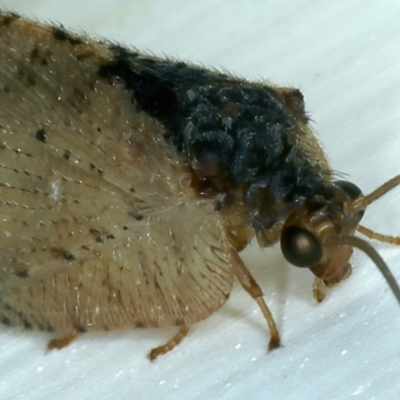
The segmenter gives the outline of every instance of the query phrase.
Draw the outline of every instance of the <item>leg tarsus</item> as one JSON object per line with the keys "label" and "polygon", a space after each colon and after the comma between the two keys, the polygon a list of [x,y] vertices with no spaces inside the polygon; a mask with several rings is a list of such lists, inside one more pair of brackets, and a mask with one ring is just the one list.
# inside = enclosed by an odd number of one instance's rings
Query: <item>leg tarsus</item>
{"label": "leg tarsus", "polygon": [[47,351],[55,349],[59,350],[67,346],[75,339],[77,335],[77,330],[73,330],[68,333],[68,334],[61,338],[55,338],[49,341],[47,347]]}
{"label": "leg tarsus", "polygon": [[175,348],[184,338],[187,334],[190,328],[186,326],[182,326],[184,327],[181,327],[177,334],[175,335],[163,345],[154,348],[149,352],[148,357],[150,361],[154,361],[158,356],[165,354]]}
{"label": "leg tarsus", "polygon": [[263,298],[259,297],[255,299],[257,302],[267,322],[271,337],[269,343],[268,348],[268,352],[278,348],[281,346],[280,339],[279,331],[278,330],[276,324],[270,311]]}
{"label": "leg tarsus", "polygon": [[237,253],[233,253],[232,258],[232,264],[234,271],[235,275],[240,282],[243,288],[255,299],[259,306],[266,320],[271,336],[268,348],[268,351],[270,351],[280,347],[280,335],[273,317],[268,307],[263,298],[263,293],[261,289],[250,273]]}
{"label": "leg tarsus", "polygon": [[268,345],[268,352],[272,351],[280,347],[281,347],[280,339],[279,336],[277,341],[275,338],[271,337],[270,341]]}
{"label": "leg tarsus", "polygon": [[312,290],[313,295],[314,299],[318,302],[322,302],[324,299],[326,295],[326,285],[322,279],[317,277],[314,280]]}

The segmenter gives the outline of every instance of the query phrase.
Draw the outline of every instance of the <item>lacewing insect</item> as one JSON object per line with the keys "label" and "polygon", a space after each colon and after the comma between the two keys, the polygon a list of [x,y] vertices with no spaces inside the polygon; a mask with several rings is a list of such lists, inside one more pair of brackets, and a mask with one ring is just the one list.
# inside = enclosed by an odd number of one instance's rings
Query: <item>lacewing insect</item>
{"label": "lacewing insect", "polygon": [[322,150],[309,125],[300,90],[252,82],[178,61],[157,58],[109,42],[71,33],[60,26],[46,25],[3,12],[0,16],[0,316],[2,324],[53,332],[55,338],[49,342],[49,348],[60,348],[70,343],[79,332],[146,327],[176,326],[180,329],[173,338],[149,353],[151,360],[178,345],[193,324],[208,317],[223,305],[230,294],[234,276],[257,302],[270,329],[270,350],[280,345],[279,333],[259,287],[238,254],[255,237],[262,248],[280,242],[283,256],[295,266],[309,268],[316,277],[312,293],[319,302],[325,297],[325,287],[338,283],[351,273],[350,260],[354,246],[366,252],[381,270],[400,303],[400,289],[379,254],[364,240],[354,235],[357,230],[370,238],[396,243],[400,240],[377,234],[358,224],[367,206],[399,183],[399,175],[365,197],[352,182],[336,181]]}

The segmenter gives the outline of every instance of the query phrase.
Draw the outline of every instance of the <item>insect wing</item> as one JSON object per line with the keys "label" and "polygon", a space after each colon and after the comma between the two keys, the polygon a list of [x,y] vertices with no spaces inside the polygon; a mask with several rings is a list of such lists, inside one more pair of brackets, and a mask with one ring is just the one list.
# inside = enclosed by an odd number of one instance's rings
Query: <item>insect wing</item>
{"label": "insect wing", "polygon": [[108,82],[98,76],[98,66],[111,61],[112,55],[105,44],[79,38],[64,40],[56,38],[55,31],[46,26],[1,15],[0,23],[0,315],[5,323],[55,331],[116,329],[146,326],[188,325],[206,317],[224,303],[231,289],[233,276],[229,261],[230,248],[212,201],[192,199],[185,195],[181,184],[187,172],[176,151],[163,138],[163,127],[146,114],[137,111],[131,93],[125,89],[122,82]]}

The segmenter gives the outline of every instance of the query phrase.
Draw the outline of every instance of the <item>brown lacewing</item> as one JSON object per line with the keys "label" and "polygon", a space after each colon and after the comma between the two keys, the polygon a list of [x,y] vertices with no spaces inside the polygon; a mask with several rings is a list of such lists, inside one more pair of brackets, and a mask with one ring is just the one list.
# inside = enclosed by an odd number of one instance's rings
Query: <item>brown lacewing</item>
{"label": "brown lacewing", "polygon": [[354,246],[363,250],[382,271],[399,302],[400,290],[379,254],[365,241],[354,235],[356,230],[369,237],[398,244],[399,239],[377,234],[358,224],[367,206],[399,183],[399,175],[365,197],[353,183],[335,180],[324,154],[309,125],[301,91],[252,82],[178,61],[157,58],[109,42],[71,33],[60,26],[46,25],[3,12],[0,17],[0,318],[3,324],[53,332],[55,338],[49,342],[49,348],[60,348],[70,343],[79,332],[146,327],[178,326],[179,332],[165,344],[152,350],[148,356],[152,359],[171,350],[183,339],[191,325],[206,318],[222,306],[230,294],[234,276],[257,302],[270,329],[270,350],[280,345],[279,333],[259,287],[238,254],[255,237],[262,248],[280,242],[283,255],[292,265],[309,268],[315,275],[314,296],[319,302],[325,297],[325,287],[338,283],[351,273],[350,259]]}

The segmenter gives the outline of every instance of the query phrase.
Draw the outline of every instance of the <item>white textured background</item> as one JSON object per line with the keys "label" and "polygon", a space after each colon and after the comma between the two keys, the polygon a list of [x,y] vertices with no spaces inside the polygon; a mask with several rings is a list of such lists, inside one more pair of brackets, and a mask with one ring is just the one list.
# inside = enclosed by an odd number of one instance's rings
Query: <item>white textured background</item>
{"label": "white textured background", "polygon": [[[353,258],[355,270],[351,278],[330,292],[324,304],[316,305],[311,296],[311,273],[287,265],[277,249],[260,251],[254,247],[246,250],[245,261],[261,285],[281,331],[284,347],[267,355],[268,335],[259,308],[237,284],[225,308],[193,328],[185,341],[175,350],[152,364],[144,357],[149,349],[163,342],[175,332],[170,330],[138,330],[130,332],[82,335],[66,349],[44,354],[48,334],[27,332],[0,327],[0,399],[320,399],[400,399],[400,309],[376,268],[358,251]],[[234,0],[106,0],[102,1],[54,0],[0,0],[0,6],[33,17],[62,22],[65,26],[80,29],[145,49],[225,69],[250,79],[267,78],[281,85],[294,85],[303,91],[316,129],[334,168],[345,173],[367,193],[400,171],[400,2],[396,0]],[[400,234],[400,188],[370,208],[363,220],[365,225],[393,234]],[[400,249],[380,244],[375,245],[400,280]]]}

